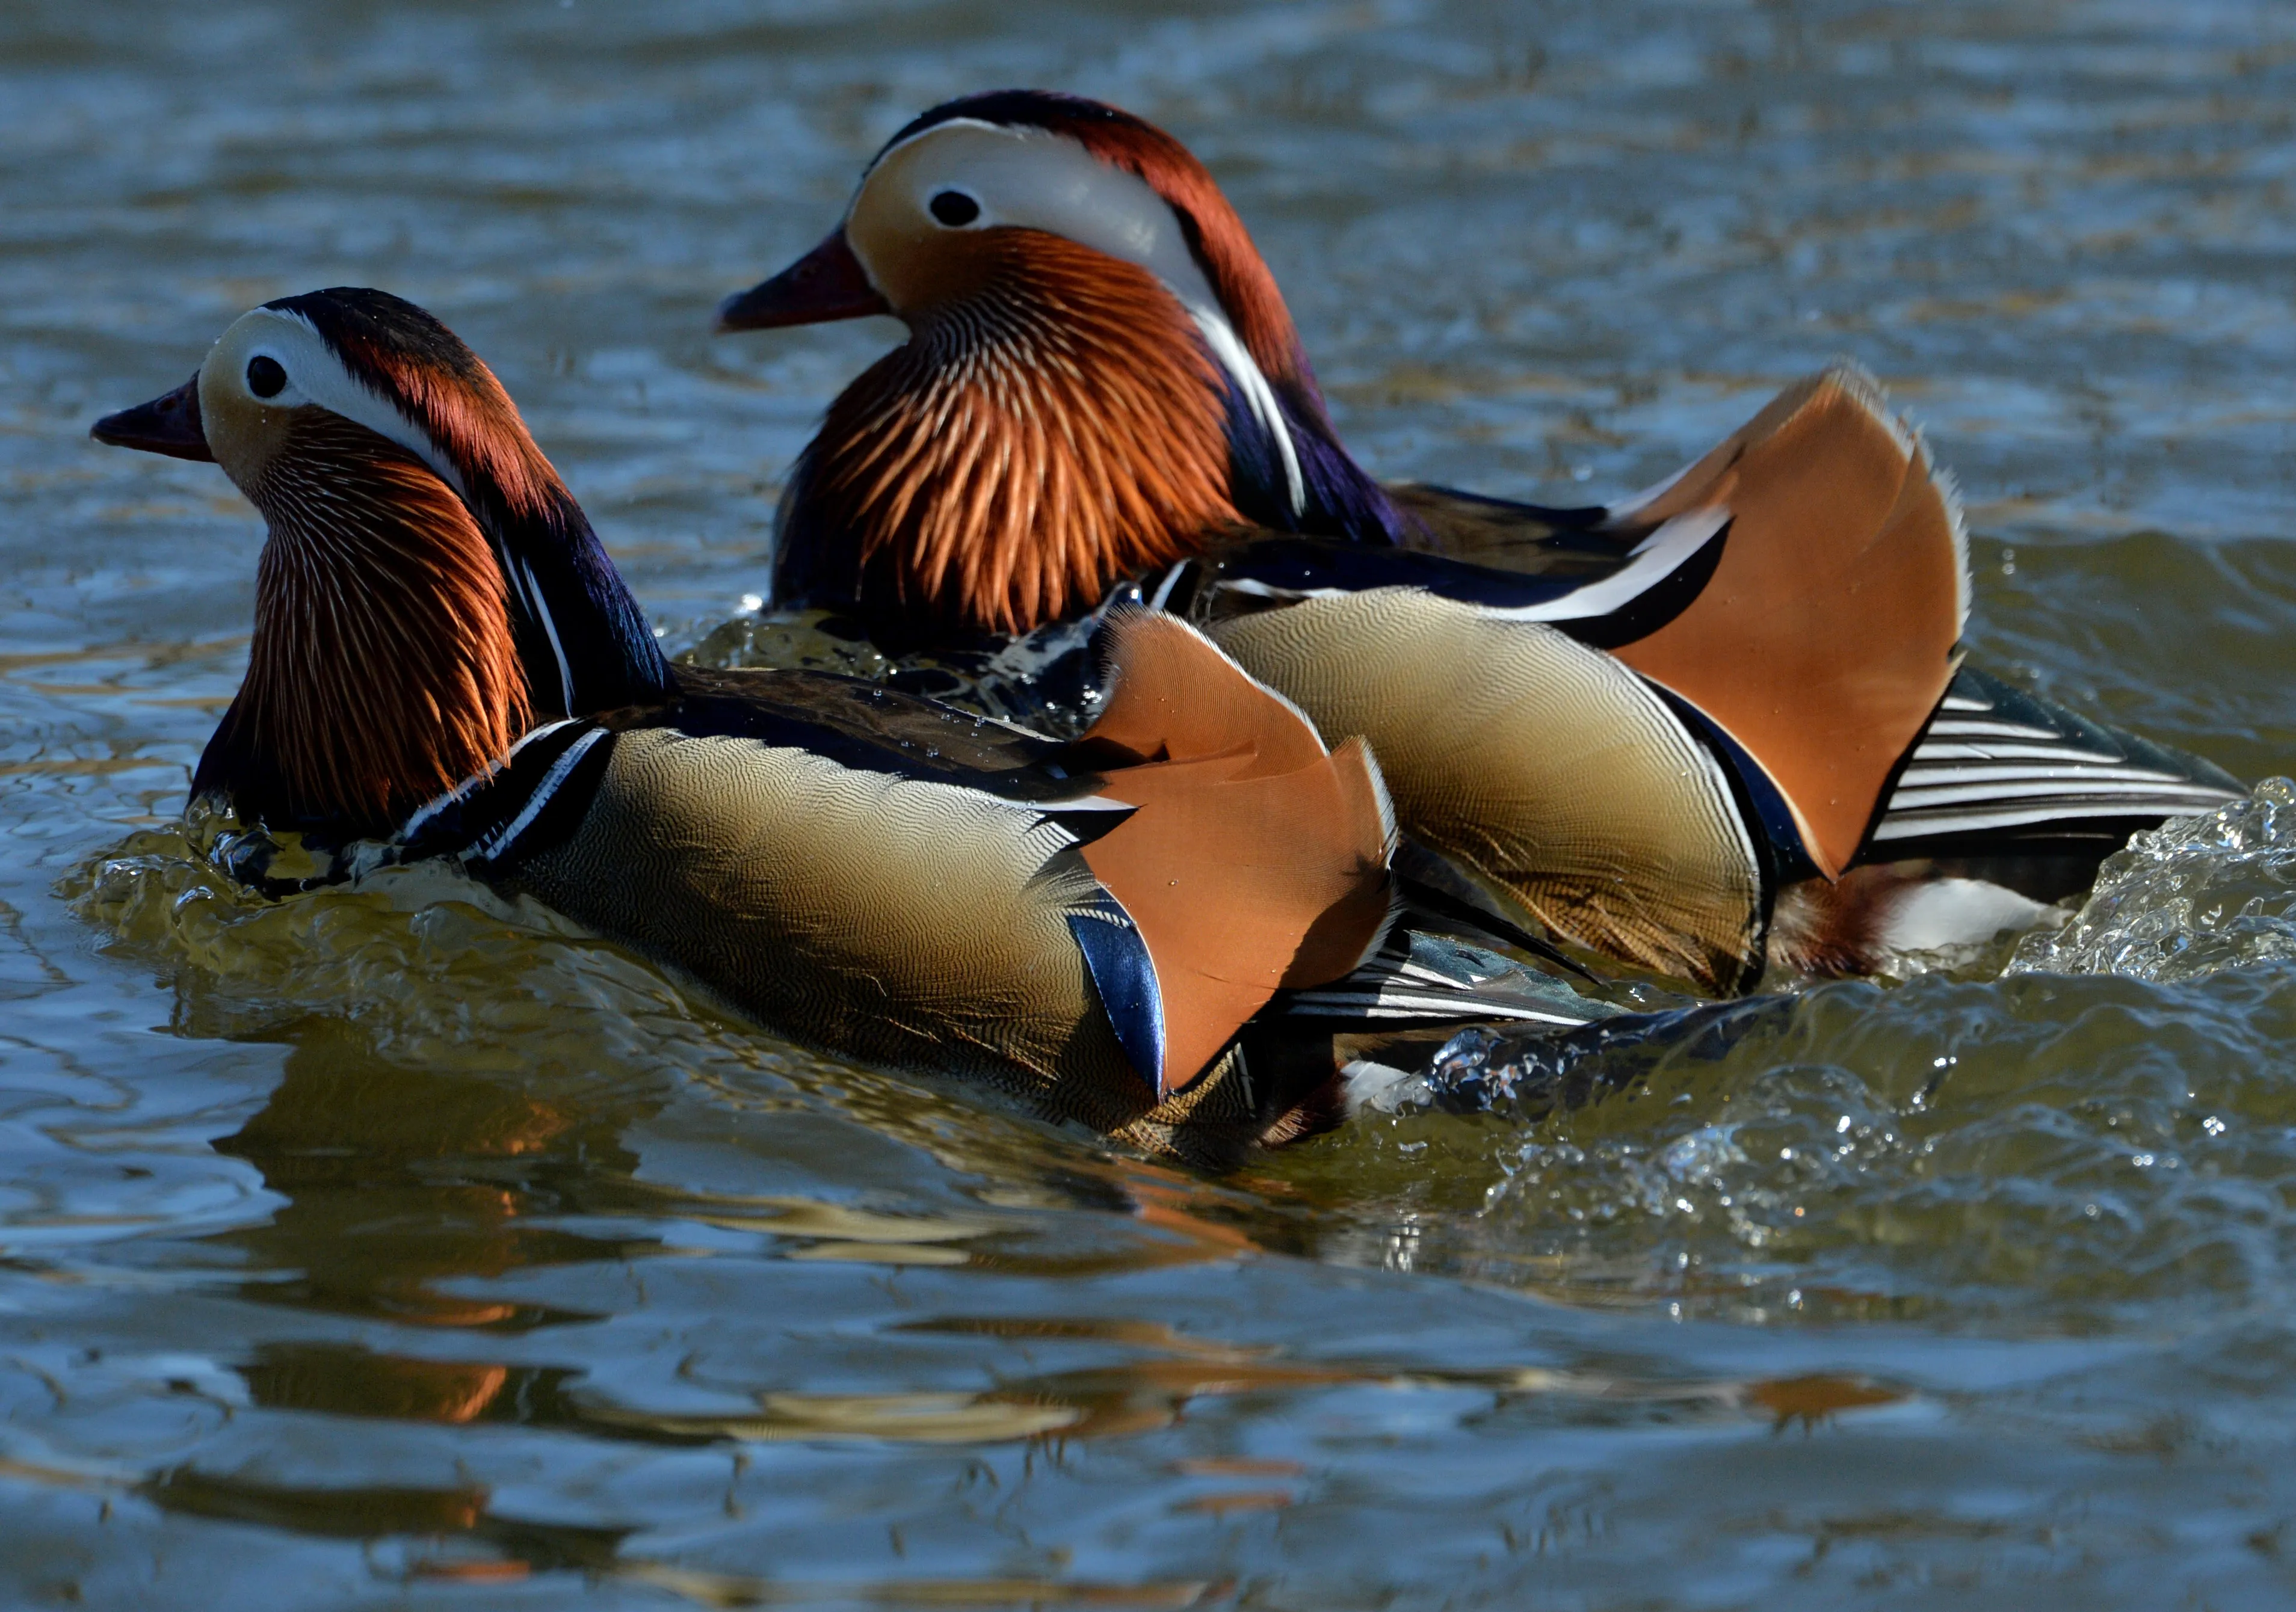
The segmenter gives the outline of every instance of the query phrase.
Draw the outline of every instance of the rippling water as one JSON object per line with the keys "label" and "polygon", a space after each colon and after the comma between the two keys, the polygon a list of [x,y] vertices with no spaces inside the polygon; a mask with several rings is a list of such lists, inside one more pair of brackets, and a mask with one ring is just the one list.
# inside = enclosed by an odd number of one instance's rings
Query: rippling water
{"label": "rippling water", "polygon": [[2259,778],[2296,766],[2296,15],[2280,4],[1703,3],[1210,6],[545,1],[455,7],[19,3],[0,27],[0,1600],[11,1604],[1423,1607],[2275,1606],[2296,1583],[2296,799],[2284,788],[2134,847],[2068,930],[1898,981],[1817,988],[1642,1062],[1623,1092],[1573,1115],[1385,1117],[1211,1182],[768,1040],[545,912],[422,868],[280,906],[229,889],[193,859],[176,820],[188,768],[242,664],[259,528],[214,469],[95,448],[86,421],[180,380],[229,317],[258,300],[332,282],[380,283],[432,307],[497,367],[676,645],[696,645],[757,587],[771,493],[816,413],[892,326],[711,339],[709,306],[819,237],[873,146],[913,111],[959,90],[1022,81],[1099,93],[1168,124],[1212,162],[1283,281],[1350,439],[1378,471],[1568,501],[1652,480],[1807,368],[1848,352],[1889,380],[1970,494],[1980,655],[2021,683]]}

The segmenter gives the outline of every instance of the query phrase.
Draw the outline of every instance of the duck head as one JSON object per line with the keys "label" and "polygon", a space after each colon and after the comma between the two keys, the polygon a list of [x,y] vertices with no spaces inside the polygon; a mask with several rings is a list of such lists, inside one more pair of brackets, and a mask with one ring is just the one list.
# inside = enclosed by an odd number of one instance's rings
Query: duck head
{"label": "duck head", "polygon": [[258,564],[257,616],[246,680],[201,759],[193,793],[224,795],[241,814],[282,826],[361,834],[386,831],[413,807],[496,764],[535,717],[610,709],[667,692],[670,673],[634,601],[501,384],[472,352],[427,312],[380,290],[340,288],[266,303],[232,323],[184,387],[95,422],[91,434],[106,443],[217,463],[265,518],[268,536]]}
{"label": "duck head", "polygon": [[1199,160],[1164,131],[1110,106],[1050,92],[1005,91],[951,101],[898,133],[871,164],[841,224],[809,255],[720,307],[719,329],[763,329],[890,313],[908,324],[912,340],[868,370],[834,402],[794,473],[779,516],[775,588],[782,600],[860,603],[865,612],[985,632],[1022,631],[1095,602],[1116,579],[1198,552],[1209,540],[1243,525],[1392,542],[1405,519],[1341,446],[1281,292],[1236,213]]}

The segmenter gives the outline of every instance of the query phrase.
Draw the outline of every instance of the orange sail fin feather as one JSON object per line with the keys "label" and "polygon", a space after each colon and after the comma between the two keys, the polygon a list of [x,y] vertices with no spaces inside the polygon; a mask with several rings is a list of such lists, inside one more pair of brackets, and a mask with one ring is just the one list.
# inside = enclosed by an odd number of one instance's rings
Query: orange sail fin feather
{"label": "orange sail fin feather", "polygon": [[1686,609],[1656,631],[1612,651],[1629,666],[1698,707],[1764,767],[1793,812],[1811,862],[1824,877],[1837,876],[1855,859],[1888,783],[1952,681],[1965,607],[1965,561],[1957,507],[1917,438],[1889,415],[1876,388],[1856,371],[1836,367],[1791,389],[1632,517],[1637,524],[1720,505],[1731,520],[1716,572]]}
{"label": "orange sail fin feather", "polygon": [[1252,678],[1204,636],[1172,617],[1144,613],[1117,618],[1111,661],[1113,686],[1084,742],[1117,748],[1131,764],[1152,760],[1197,761],[1246,757],[1247,776],[1278,775],[1312,765],[1326,754],[1321,737],[1297,707]]}
{"label": "orange sail fin feather", "polygon": [[1329,754],[1304,716],[1245,674],[1201,634],[1169,616],[1144,614],[1119,622],[1114,653],[1116,688],[1108,710],[1080,743],[1087,755],[1099,744],[1141,759],[1105,778],[1101,793],[1140,808],[1117,828],[1085,847],[1086,864],[1128,911],[1148,946],[1164,1000],[1167,1051],[1161,1090],[1169,1091],[1191,1080],[1279,990],[1344,977],[1375,947],[1390,920],[1393,818],[1375,765],[1359,741]]}
{"label": "orange sail fin feather", "polygon": [[1234,525],[1218,377],[1183,309],[1156,291],[1152,276],[1046,235],[1010,232],[967,238],[981,282],[1035,286],[1025,302],[987,289],[959,299],[839,398],[791,494],[805,513],[783,536],[781,593],[849,598],[869,610],[974,631],[1013,632],[1095,604],[1119,578],[1193,552],[1204,531]]}
{"label": "orange sail fin feather", "polygon": [[271,528],[258,569],[257,627],[245,683],[226,719],[230,747],[267,756],[278,799],[242,801],[242,810],[277,812],[286,820],[334,820],[375,830],[496,762],[529,723],[529,690],[510,629],[503,577],[491,548],[462,503],[410,454],[354,422],[310,410],[246,489]]}

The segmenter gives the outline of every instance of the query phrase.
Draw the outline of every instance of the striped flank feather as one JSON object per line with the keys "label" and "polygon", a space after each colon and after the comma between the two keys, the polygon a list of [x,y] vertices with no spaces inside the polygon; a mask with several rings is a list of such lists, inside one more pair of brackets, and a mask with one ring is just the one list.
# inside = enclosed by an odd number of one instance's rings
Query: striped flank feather
{"label": "striped flank feather", "polygon": [[2243,793],[2234,780],[2213,765],[2091,722],[2022,693],[1985,673],[1961,669],[1898,780],[1871,839],[1877,845],[2074,824],[2083,820],[2173,817],[2210,811]]}
{"label": "striped flank feather", "polygon": [[1348,1021],[1389,1028],[1486,1020],[1571,1027],[1618,1011],[1601,1001],[1580,996],[1562,980],[1535,972],[1487,950],[1456,939],[1398,928],[1364,964],[1341,980],[1311,989],[1283,993],[1272,1005],[1272,1012],[1285,1019]]}

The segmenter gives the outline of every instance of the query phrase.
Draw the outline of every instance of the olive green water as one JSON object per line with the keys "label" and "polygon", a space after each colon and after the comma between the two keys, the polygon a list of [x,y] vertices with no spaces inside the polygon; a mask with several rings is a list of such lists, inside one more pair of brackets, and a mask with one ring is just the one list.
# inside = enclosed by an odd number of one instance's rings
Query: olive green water
{"label": "olive green water", "polygon": [[226,321],[256,300],[335,282],[381,284],[432,307],[497,367],[675,646],[693,645],[758,588],[769,496],[815,415],[892,326],[712,340],[709,306],[818,238],[873,145],[913,111],[956,91],[1021,81],[1099,93],[1167,123],[1211,161],[1283,280],[1351,441],[1377,471],[1570,502],[1653,480],[1817,362],[1848,352],[1890,381],[1970,495],[1980,653],[2023,683],[2261,777],[2296,766],[2296,12],[2258,4],[1335,4],[1236,7],[564,1],[458,6],[18,4],[0,9],[0,1595],[5,1606],[2270,1607],[2296,1596],[2296,797],[2277,793],[2145,847],[2068,933],[1900,981],[1813,990],[1734,1043],[1664,1058],[1636,1093],[1559,1120],[1385,1118],[1211,1182],[1139,1163],[933,1089],[804,1056],[713,1011],[642,962],[433,869],[275,907],[228,889],[172,833],[190,765],[242,665],[260,528],[216,471],[95,447],[86,422],[181,380]]}

